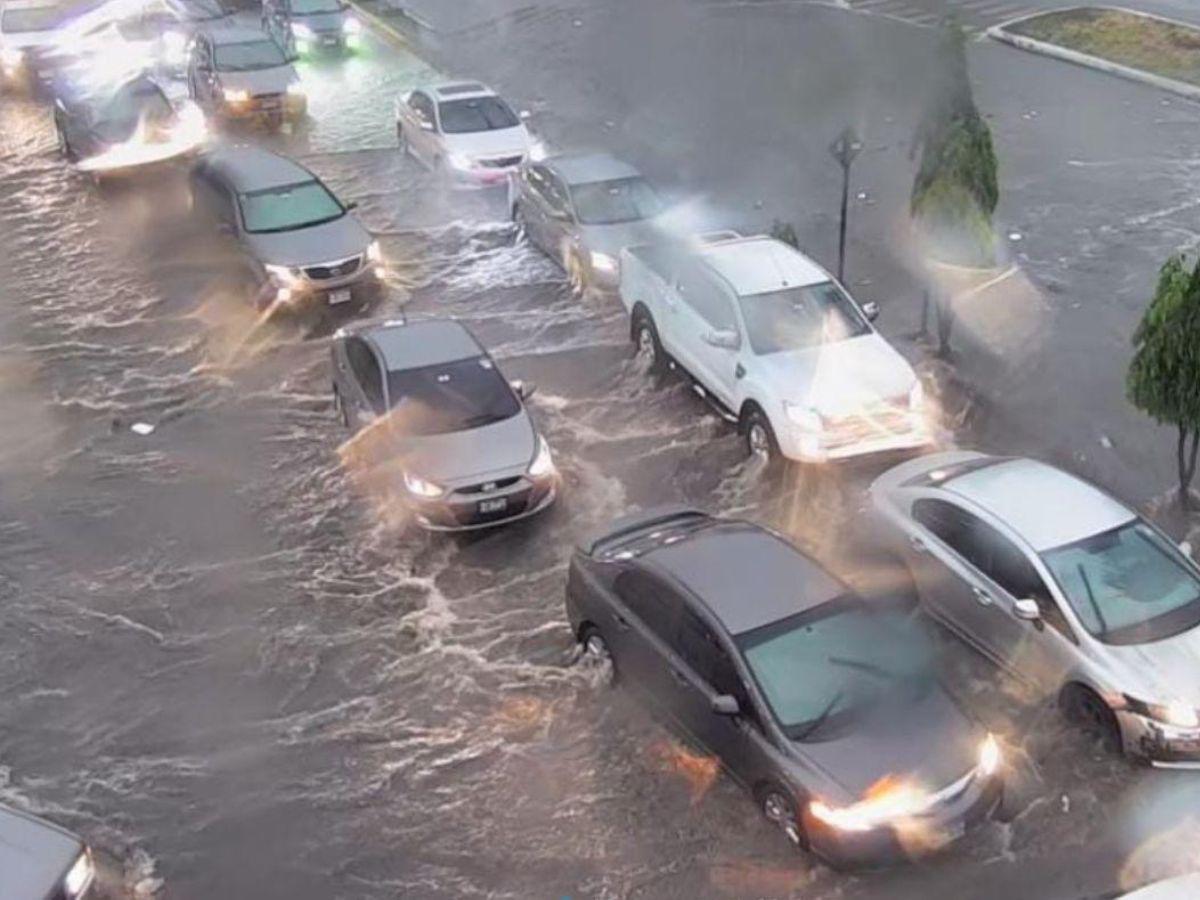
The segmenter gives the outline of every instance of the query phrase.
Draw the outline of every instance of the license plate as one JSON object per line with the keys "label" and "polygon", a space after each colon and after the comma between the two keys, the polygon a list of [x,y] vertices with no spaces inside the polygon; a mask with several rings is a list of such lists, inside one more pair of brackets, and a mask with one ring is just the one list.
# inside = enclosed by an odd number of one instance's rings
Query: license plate
{"label": "license plate", "polygon": [[498,512],[507,509],[508,498],[498,498],[494,499],[484,500],[479,503],[479,512],[482,514]]}
{"label": "license plate", "polygon": [[331,291],[329,295],[329,302],[332,304],[338,304],[350,301],[352,297],[352,293],[350,289],[339,290]]}

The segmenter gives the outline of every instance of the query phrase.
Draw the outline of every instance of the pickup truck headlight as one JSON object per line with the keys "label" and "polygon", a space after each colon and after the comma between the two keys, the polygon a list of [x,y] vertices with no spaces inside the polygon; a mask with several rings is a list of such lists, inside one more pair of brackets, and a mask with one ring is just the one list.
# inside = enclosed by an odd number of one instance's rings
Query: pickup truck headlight
{"label": "pickup truck headlight", "polygon": [[311,27],[303,23],[293,23],[291,26],[292,35],[296,38],[304,40],[310,40],[314,37],[314,33]]}
{"label": "pickup truck headlight", "polygon": [[287,88],[287,93],[289,97],[302,98],[305,96],[305,92],[303,88],[300,84],[290,84]]}
{"label": "pickup truck headlight", "polygon": [[786,401],[783,402],[784,411],[789,421],[803,430],[818,433],[822,432],[824,427],[820,414],[815,409]]}
{"label": "pickup truck headlight", "polygon": [[1122,698],[1124,707],[1140,715],[1168,725],[1180,728],[1195,728],[1200,726],[1200,716],[1192,705],[1177,699],[1164,704],[1158,704],[1141,701],[1127,695]]}
{"label": "pickup truck headlight", "polygon": [[446,493],[444,487],[408,472],[404,472],[404,481],[406,489],[415,496],[427,499],[435,499]]}
{"label": "pickup truck headlight", "polygon": [[380,244],[378,240],[372,240],[368,246],[366,251],[366,255],[369,261],[375,263],[379,263],[383,261],[383,256]]}
{"label": "pickup truck headlight", "polygon": [[544,477],[553,473],[555,469],[550,449],[544,438],[539,435],[537,452],[527,471],[532,477]]}
{"label": "pickup truck headlight", "polygon": [[94,865],[89,852],[85,850],[79,857],[64,877],[63,886],[65,895],[72,900],[81,896],[90,885],[94,877]]}
{"label": "pickup truck headlight", "polygon": [[228,103],[236,104],[245,103],[250,100],[250,94],[248,90],[244,89],[238,89],[222,88],[222,97]]}
{"label": "pickup truck headlight", "polygon": [[616,258],[608,254],[599,252],[592,252],[590,256],[590,260],[592,268],[598,271],[609,273],[616,273],[618,269],[618,262]]}

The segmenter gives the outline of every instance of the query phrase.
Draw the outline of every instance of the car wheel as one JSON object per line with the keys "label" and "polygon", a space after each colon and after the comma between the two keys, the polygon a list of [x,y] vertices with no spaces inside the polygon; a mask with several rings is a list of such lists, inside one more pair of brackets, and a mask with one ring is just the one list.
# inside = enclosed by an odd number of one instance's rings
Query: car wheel
{"label": "car wheel", "polygon": [[769,421],[761,409],[753,406],[746,416],[743,425],[743,432],[749,456],[771,463],[779,459],[779,449],[777,441]]}
{"label": "car wheel", "polygon": [[1099,738],[1107,751],[1120,754],[1123,745],[1119,724],[1113,711],[1099,696],[1089,689],[1078,685],[1072,685],[1065,690],[1061,699],[1062,708],[1068,720],[1080,725],[1084,730]]}
{"label": "car wheel", "polygon": [[648,371],[655,374],[665,371],[667,364],[666,356],[661,344],[655,325],[648,314],[642,313],[635,318],[632,335],[635,346],[635,358],[644,363]]}
{"label": "car wheel", "polygon": [[780,830],[795,847],[803,847],[807,844],[799,821],[796,803],[787,792],[775,785],[766,785],[757,792],[757,798],[761,812],[766,820]]}
{"label": "car wheel", "polygon": [[351,426],[349,413],[341,397],[338,389],[335,384],[333,387],[333,400],[335,413],[343,426],[348,430]]}
{"label": "car wheel", "polygon": [[581,658],[604,674],[605,683],[609,685],[615,684],[618,675],[616,665],[607,641],[601,631],[596,626],[590,625],[583,629],[580,640]]}

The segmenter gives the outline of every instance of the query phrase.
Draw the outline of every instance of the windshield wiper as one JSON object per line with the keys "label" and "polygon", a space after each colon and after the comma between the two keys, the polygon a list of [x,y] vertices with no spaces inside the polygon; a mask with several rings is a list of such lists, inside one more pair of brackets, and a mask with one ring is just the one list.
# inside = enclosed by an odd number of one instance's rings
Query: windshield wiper
{"label": "windshield wiper", "polygon": [[1082,563],[1077,564],[1077,570],[1086,590],[1088,599],[1097,619],[1101,629],[1100,634],[1106,634],[1108,630],[1107,624],[1102,612],[1098,604]]}
{"label": "windshield wiper", "polygon": [[798,742],[803,742],[814,733],[823,725],[845,694],[845,690],[841,689],[830,700],[820,714],[815,718],[797,735],[792,739]]}

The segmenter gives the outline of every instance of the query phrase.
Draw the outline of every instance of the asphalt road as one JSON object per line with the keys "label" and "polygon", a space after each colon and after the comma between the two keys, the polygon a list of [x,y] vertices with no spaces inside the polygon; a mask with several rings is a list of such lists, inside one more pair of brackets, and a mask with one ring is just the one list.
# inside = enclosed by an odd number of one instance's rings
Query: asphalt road
{"label": "asphalt road", "polygon": [[[1050,311],[1041,341],[1012,366],[961,355],[957,373],[932,364],[914,339],[922,283],[899,246],[910,175],[908,145],[926,71],[931,31],[882,16],[804,4],[709,10],[696,4],[615,2],[544,8],[440,42],[429,63],[373,40],[360,58],[305,68],[314,123],[276,142],[360,205],[394,265],[380,312],[452,313],[471,323],[511,375],[539,383],[534,409],[568,481],[563,504],[536,522],[463,541],[403,535],[339,459],[340,434],[329,403],[324,323],[259,323],[228,289],[229,255],[186,216],[176,182],[101,192],[63,170],[44,111],[6,96],[0,109],[0,380],[4,443],[0,450],[0,680],[0,795],[81,830],[105,854],[108,895],[193,898],[576,897],[1084,897],[1196,864],[1193,780],[1140,771],[1109,758],[948,638],[941,642],[947,679],[1011,745],[1017,820],[988,826],[933,861],[884,873],[839,876],[796,855],[758,817],[744,795],[626,700],[574,663],[561,609],[564,560],[573,539],[630,507],[682,500],[772,523],[853,577],[854,518],[871,465],[781,484],[745,466],[736,438],[679,386],[651,384],[630,360],[619,308],[570,298],[555,267],[514,240],[497,195],[444,193],[393,149],[392,98],[439,69],[488,79],[535,112],[535,126],[557,146],[609,148],[629,157],[685,201],[686,222],[761,229],[777,218],[793,221],[814,256],[831,263],[838,183],[824,147],[849,120],[868,141],[854,171],[850,281],[858,297],[882,303],[882,328],[925,372],[944,403],[945,442],[1064,458],[1140,501],[1170,482],[1170,441],[1122,405],[1119,384],[1128,338],[1161,257],[1192,240],[1194,108],[1145,89],[985,43],[972,48],[980,106],[992,117],[1004,169],[1001,218],[1019,260]],[[135,421],[156,426],[146,438],[129,431]]]}

